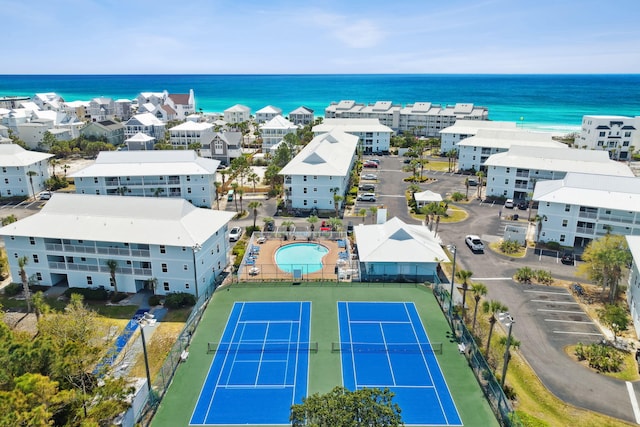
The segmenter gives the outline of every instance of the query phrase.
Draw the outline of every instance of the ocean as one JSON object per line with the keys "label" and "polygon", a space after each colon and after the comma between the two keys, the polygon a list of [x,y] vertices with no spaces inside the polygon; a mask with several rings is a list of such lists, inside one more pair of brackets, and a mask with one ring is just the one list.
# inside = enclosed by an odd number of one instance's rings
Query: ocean
{"label": "ocean", "polygon": [[317,116],[323,116],[325,107],[332,101],[349,100],[364,103],[386,100],[399,104],[418,102],[430,102],[437,104],[471,103],[488,107],[490,120],[518,122],[520,127],[536,130],[566,133],[579,130],[583,115],[613,115],[640,116],[640,75],[439,75],[421,74],[365,75],[0,75],[0,96],[29,95],[44,92],[56,92],[67,101],[86,100],[100,96],[133,99],[141,92],[160,92],[166,89],[171,93],[187,93],[190,88],[194,90],[197,108],[205,112],[220,112],[237,103],[249,106],[253,112],[269,104],[282,108],[284,115],[303,104],[314,110]]}

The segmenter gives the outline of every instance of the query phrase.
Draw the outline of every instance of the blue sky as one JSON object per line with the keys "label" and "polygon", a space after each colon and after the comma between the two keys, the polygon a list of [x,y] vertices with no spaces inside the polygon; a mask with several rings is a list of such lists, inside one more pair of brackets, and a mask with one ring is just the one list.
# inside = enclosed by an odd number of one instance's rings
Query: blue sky
{"label": "blue sky", "polygon": [[148,0],[0,0],[3,28],[1,74],[167,74],[400,73],[640,73],[640,0],[583,0],[579,1],[549,0],[412,0],[381,1],[377,0],[296,0],[190,0],[186,1]]}

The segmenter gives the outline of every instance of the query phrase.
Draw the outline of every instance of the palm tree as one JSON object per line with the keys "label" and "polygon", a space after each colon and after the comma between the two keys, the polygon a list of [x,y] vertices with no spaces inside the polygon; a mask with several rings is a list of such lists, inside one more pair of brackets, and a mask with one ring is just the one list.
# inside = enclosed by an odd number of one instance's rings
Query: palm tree
{"label": "palm tree", "polygon": [[341,219],[336,217],[330,217],[328,221],[329,226],[331,227],[332,231],[339,231],[343,228],[342,227],[343,224]]}
{"label": "palm tree", "polygon": [[220,182],[216,181],[214,183],[215,189],[215,193],[216,199],[217,209],[220,210],[219,201],[220,197],[219,196],[220,189],[222,185]]}
{"label": "palm tree", "polygon": [[312,233],[315,229],[315,225],[319,220],[319,218],[318,217],[314,215],[310,215],[307,219],[307,221],[310,225],[310,229]]}
{"label": "palm tree", "polygon": [[220,170],[219,172],[222,178],[222,185],[224,188],[226,177],[226,175],[230,174],[228,169],[222,169],[224,170]]}
{"label": "palm tree", "polygon": [[462,285],[463,294],[462,305],[462,309],[463,319],[465,318],[466,298],[466,294],[469,287],[469,280],[473,274],[473,272],[468,270],[460,270],[456,272],[456,276],[460,281]]}
{"label": "palm tree", "polygon": [[51,157],[48,161],[50,165],[52,168],[52,174],[55,179],[56,176],[56,166],[60,164],[60,161],[55,158],[56,157]]}
{"label": "palm tree", "polygon": [[243,204],[243,199],[244,189],[241,187],[237,189],[237,192],[236,192],[239,198],[240,206],[240,213],[242,214],[244,212],[242,202]]}
{"label": "palm tree", "polygon": [[475,173],[478,178],[478,184],[477,197],[481,199],[482,196],[483,180],[485,176],[484,172],[483,171],[479,171]]}
{"label": "palm tree", "polygon": [[470,187],[469,178],[467,177],[464,182],[466,189],[466,194],[465,199],[469,200],[468,199],[469,187]]}
{"label": "palm tree", "polygon": [[339,194],[340,189],[339,187],[335,187],[329,190],[333,193],[333,198],[335,213],[336,218],[340,217],[339,216],[339,211],[340,203],[343,199],[343,196]]}
{"label": "palm tree", "polygon": [[126,196],[124,195],[128,192],[128,188],[125,186],[120,186],[122,187],[119,187],[115,190],[122,196]]}
{"label": "palm tree", "polygon": [[256,223],[258,212],[258,208],[262,206],[262,203],[258,201],[253,201],[248,204],[248,209],[254,210],[253,211],[253,228],[255,231],[256,227]]}
{"label": "palm tree", "polygon": [[536,223],[537,227],[537,231],[536,244],[539,243],[543,224],[543,222],[547,220],[547,216],[545,215],[539,216],[541,215],[535,215],[537,216],[533,219]]}
{"label": "palm tree", "polygon": [[499,301],[495,300],[488,301],[484,301],[483,306],[483,312],[491,315],[489,320],[490,324],[490,328],[486,346],[485,357],[488,361],[489,357],[489,353],[490,343],[494,327],[497,320],[495,314],[499,312],[504,312],[509,311],[507,307]]}
{"label": "palm tree", "polygon": [[472,283],[471,289],[475,302],[472,330],[475,330],[477,314],[477,311],[479,306],[479,302],[482,296],[486,295],[488,290],[484,284],[480,283]]}
{"label": "palm tree", "polygon": [[114,289],[114,295],[118,295],[118,291],[116,279],[116,273],[118,266],[118,262],[115,260],[110,259],[106,261],[106,264],[109,269],[110,273],[111,283],[113,285]]}
{"label": "palm tree", "polygon": [[231,182],[231,186],[234,191],[234,199],[236,212],[238,212],[237,195],[238,188],[239,186],[237,182],[233,182],[232,184]]}
{"label": "palm tree", "polygon": [[65,180],[67,176],[67,172],[71,167],[69,165],[65,164],[62,167],[62,168],[64,172]]}
{"label": "palm tree", "polygon": [[153,193],[155,198],[156,197],[160,197],[160,196],[165,190],[163,188],[159,187],[153,190],[155,191]]}
{"label": "palm tree", "polygon": [[29,178],[29,180],[32,192],[32,195],[35,199],[35,192],[34,188],[33,177],[38,175],[37,172],[30,170],[28,172],[27,170],[27,175]]}
{"label": "palm tree", "polygon": [[253,191],[255,194],[256,190],[256,184],[260,181],[260,177],[257,173],[253,172],[251,172],[248,176],[247,178],[250,183],[252,183],[253,187]]}
{"label": "palm tree", "polygon": [[31,313],[31,299],[29,287],[28,278],[26,271],[24,267],[28,264],[28,260],[27,256],[23,256],[18,258],[19,272],[23,288],[23,291],[27,305],[27,313]]}
{"label": "palm tree", "polygon": [[37,321],[39,321],[41,316],[49,312],[50,308],[46,301],[44,297],[44,293],[41,291],[39,291],[34,294],[32,299],[33,303],[34,311]]}
{"label": "palm tree", "polygon": [[369,210],[372,214],[372,223],[376,223],[377,218],[377,214],[378,208],[375,206],[373,206],[369,208]]}
{"label": "palm tree", "polygon": [[367,213],[367,209],[365,208],[361,208],[359,211],[359,215],[362,216],[363,220],[363,224],[365,222]]}
{"label": "palm tree", "polygon": [[155,294],[155,291],[158,283],[158,279],[155,277],[151,277],[147,279],[147,284],[152,291],[153,294]]}
{"label": "palm tree", "polygon": [[293,221],[289,220],[284,220],[281,225],[284,227],[285,227],[287,232],[291,231],[291,227],[294,225]]}

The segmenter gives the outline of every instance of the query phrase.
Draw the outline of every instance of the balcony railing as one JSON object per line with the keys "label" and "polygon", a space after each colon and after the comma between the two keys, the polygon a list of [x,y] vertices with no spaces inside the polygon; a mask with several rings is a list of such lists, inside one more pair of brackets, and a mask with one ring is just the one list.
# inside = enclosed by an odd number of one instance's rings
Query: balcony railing
{"label": "balcony railing", "polygon": [[595,230],[594,228],[584,227],[576,227],[576,233],[593,235]]}
{"label": "balcony railing", "polygon": [[151,252],[147,249],[117,248],[110,248],[80,245],[60,244],[54,244],[50,243],[45,245],[45,248],[50,251],[70,253],[80,253],[118,255],[141,257],[149,257]]}
{"label": "balcony railing", "polygon": [[585,212],[581,211],[580,213],[579,211],[579,217],[593,219],[597,219],[597,213]]}

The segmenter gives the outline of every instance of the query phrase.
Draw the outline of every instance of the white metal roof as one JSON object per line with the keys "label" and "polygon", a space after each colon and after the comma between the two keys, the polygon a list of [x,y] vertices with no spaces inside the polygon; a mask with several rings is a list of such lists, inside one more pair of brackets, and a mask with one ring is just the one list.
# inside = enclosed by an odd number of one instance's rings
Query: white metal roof
{"label": "white metal roof", "polygon": [[581,149],[545,147],[531,147],[519,145],[514,145],[506,152],[491,155],[485,162],[485,166],[490,167],[494,166],[519,168],[550,171],[571,172],[583,172],[588,171],[593,174],[625,176],[633,176],[632,172],[628,166],[622,163],[610,160],[607,152]]}
{"label": "white metal roof", "polygon": [[443,200],[442,196],[438,193],[428,190],[422,192],[418,192],[414,194],[414,198],[416,201],[429,202],[439,202]]}
{"label": "white metal roof", "polygon": [[300,106],[289,113],[289,115],[298,114],[313,114],[314,112],[313,110],[309,108],[304,106]]}
{"label": "white metal roof", "polygon": [[380,132],[393,133],[393,130],[387,126],[380,123],[379,119],[373,118],[325,118],[321,124],[313,126],[312,130],[314,133],[329,132],[335,129],[344,132]]}
{"label": "white metal roof", "polygon": [[157,176],[180,175],[200,175],[215,174],[220,161],[199,157],[194,150],[155,150],[153,151],[104,151],[99,153],[95,163],[69,176],[74,178],[87,177],[116,176]]}
{"label": "white metal roof", "polygon": [[262,129],[296,129],[299,127],[293,123],[285,118],[281,115],[277,115],[259,127]]}
{"label": "white metal roof", "polygon": [[187,121],[168,129],[171,131],[200,131],[208,129],[212,129],[214,126],[213,124],[204,122],[197,122]]}
{"label": "white metal roof", "polygon": [[524,145],[541,147],[542,146],[562,148],[566,148],[566,145],[553,140],[551,133],[525,131],[513,129],[478,129],[476,134],[459,142],[458,146],[485,147],[500,148],[507,149],[514,145]]}
{"label": "white metal roof", "polygon": [[40,161],[53,157],[52,154],[30,151],[24,149],[16,144],[0,144],[0,166],[9,167],[15,166],[16,167],[23,167],[28,166]]}
{"label": "white metal roof", "polygon": [[145,134],[141,132],[137,133],[131,137],[126,139],[125,142],[146,142],[150,141],[155,140],[155,138]]}
{"label": "white metal roof", "polygon": [[161,126],[165,124],[151,113],[143,113],[141,114],[137,114],[130,119],[126,124],[131,124],[128,122],[134,122],[136,121],[145,126]]}
{"label": "white metal roof", "polygon": [[564,179],[537,182],[535,189],[533,199],[542,202],[549,202],[620,210],[640,212],[640,178],[623,176],[596,175],[585,173],[568,173]]}
{"label": "white metal roof", "polygon": [[279,108],[272,105],[268,105],[256,111],[256,114],[260,113],[261,114],[281,114],[283,110]]}
{"label": "white metal roof", "polygon": [[407,224],[395,217],[383,224],[359,225],[354,228],[355,238],[357,243],[359,257],[362,262],[387,262],[420,263],[448,262],[448,258],[433,234],[427,227]]}
{"label": "white metal roof", "polygon": [[456,121],[455,124],[440,131],[441,134],[459,134],[468,135],[477,134],[479,129],[516,129],[516,122],[489,121],[487,120],[465,120],[461,119]]}
{"label": "white metal roof", "polygon": [[334,131],[316,136],[280,171],[279,175],[307,175],[330,176],[338,176],[342,177],[349,173],[349,168],[359,140],[357,136],[338,131]]}
{"label": "white metal roof", "polygon": [[114,242],[136,243],[191,247],[203,243],[232,219],[235,213],[195,207],[184,199],[176,198],[155,198],[55,193],[39,213],[0,228],[0,236],[21,236]]}
{"label": "white metal roof", "polygon": [[226,109],[225,112],[250,112],[250,108],[244,105],[238,104],[235,105]]}

